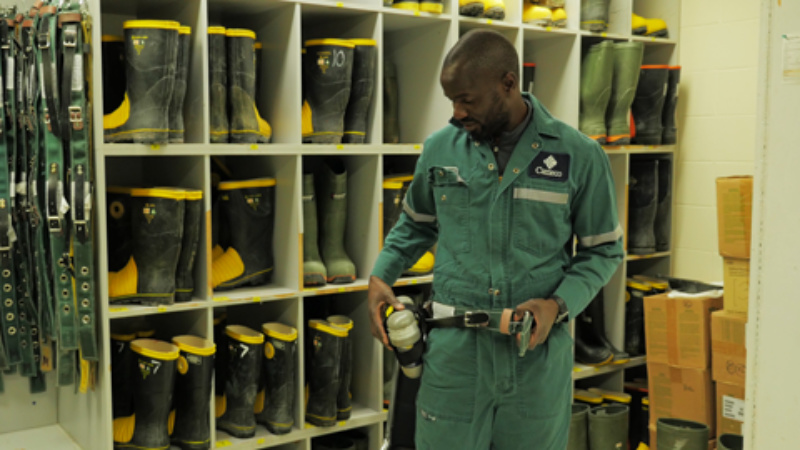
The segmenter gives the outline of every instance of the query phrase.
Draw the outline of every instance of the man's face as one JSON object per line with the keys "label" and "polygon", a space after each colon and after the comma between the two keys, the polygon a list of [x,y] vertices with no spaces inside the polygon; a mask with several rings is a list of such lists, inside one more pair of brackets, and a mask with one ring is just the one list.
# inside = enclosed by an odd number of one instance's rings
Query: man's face
{"label": "man's face", "polygon": [[463,69],[463,64],[455,63],[443,69],[440,80],[445,96],[450,99],[453,105],[453,118],[460,122],[464,128],[475,140],[491,140],[502,132],[509,123],[509,110],[501,78],[493,77]]}

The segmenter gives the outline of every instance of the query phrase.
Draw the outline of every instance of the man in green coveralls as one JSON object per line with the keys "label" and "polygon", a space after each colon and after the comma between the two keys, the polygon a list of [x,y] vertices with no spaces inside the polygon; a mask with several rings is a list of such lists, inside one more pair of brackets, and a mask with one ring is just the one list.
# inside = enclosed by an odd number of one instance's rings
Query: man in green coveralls
{"label": "man in green coveralls", "polygon": [[444,93],[453,103],[453,116],[449,125],[431,135],[426,141],[404,201],[404,213],[388,235],[370,278],[368,299],[373,336],[389,345],[381,320],[382,307],[403,308],[390,290],[398,276],[438,240],[433,286],[434,316],[446,316],[451,308],[498,311],[510,307],[518,321],[526,310],[534,316],[535,325],[526,354],[520,358],[515,337],[485,329],[452,327],[432,329],[427,340],[421,383],[417,397],[416,444],[418,449],[508,449],[562,450],[566,447],[571,411],[572,342],[567,321],[579,314],[613,274],[623,259],[622,232],[617,215],[614,184],[608,158],[599,144],[552,116],[535,97],[521,93],[518,56],[512,44],[496,31],[474,30],[464,34],[446,56],[440,78]]}

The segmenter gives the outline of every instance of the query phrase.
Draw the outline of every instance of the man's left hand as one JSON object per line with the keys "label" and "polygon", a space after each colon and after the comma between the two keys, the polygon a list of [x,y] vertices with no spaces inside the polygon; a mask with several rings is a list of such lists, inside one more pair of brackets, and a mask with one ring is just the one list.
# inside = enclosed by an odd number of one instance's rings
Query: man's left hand
{"label": "man's left hand", "polygon": [[[534,325],[527,350],[532,350],[539,344],[543,343],[547,338],[558,315],[559,309],[558,303],[552,299],[542,299],[540,298],[527,300],[516,307],[514,315],[514,319],[518,321],[522,319],[525,312],[529,312],[533,315],[534,321]],[[518,341],[520,336],[517,336]]]}

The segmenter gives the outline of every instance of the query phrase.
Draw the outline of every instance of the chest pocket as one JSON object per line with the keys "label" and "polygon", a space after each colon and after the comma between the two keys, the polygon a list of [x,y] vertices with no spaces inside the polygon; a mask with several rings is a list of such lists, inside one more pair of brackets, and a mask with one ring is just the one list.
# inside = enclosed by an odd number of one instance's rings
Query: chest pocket
{"label": "chest pocket", "polygon": [[436,214],[439,227],[439,240],[442,245],[459,252],[468,252],[470,248],[470,214],[469,210],[470,196],[468,183],[457,166],[432,166],[428,172],[429,182],[432,187],[436,208]]}
{"label": "chest pocket", "polygon": [[566,187],[560,188],[537,183],[533,185],[521,185],[513,187],[513,241],[514,245],[528,252],[538,255],[545,255],[563,247],[570,237],[572,228],[570,222],[569,193]]}

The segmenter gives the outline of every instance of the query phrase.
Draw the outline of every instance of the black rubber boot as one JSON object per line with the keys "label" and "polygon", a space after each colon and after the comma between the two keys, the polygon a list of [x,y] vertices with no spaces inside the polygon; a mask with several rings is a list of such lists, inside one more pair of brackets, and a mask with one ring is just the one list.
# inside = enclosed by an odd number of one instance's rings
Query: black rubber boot
{"label": "black rubber boot", "polygon": [[228,378],[230,353],[228,349],[228,338],[226,333],[227,321],[227,312],[215,310],[215,316],[213,320],[213,337],[216,348],[216,353],[214,361],[214,369],[215,417],[219,417],[216,412],[225,410],[225,386]]}
{"label": "black rubber boot", "polygon": [[240,181],[223,182],[219,184],[220,198],[220,210],[221,220],[227,222],[223,226],[230,230],[230,245],[223,254],[212,261],[212,287],[216,290],[225,290],[247,285],[257,286],[269,283],[272,279],[274,261],[273,250],[273,241],[275,214],[275,188],[276,182],[273,177]]}
{"label": "black rubber boot", "polygon": [[135,357],[130,348],[130,343],[137,338],[136,333],[111,333],[111,368],[112,390],[112,415],[113,419],[132,416],[134,412],[133,405],[133,377],[133,366],[135,361]]}
{"label": "black rubber boot", "polygon": [[584,314],[591,318],[591,324],[594,329],[595,336],[598,337],[605,347],[611,349],[613,356],[612,362],[617,363],[623,363],[629,361],[631,355],[617,348],[608,340],[605,327],[604,296],[602,288],[584,311]]}
{"label": "black rubber boot", "polygon": [[326,267],[327,275],[327,282],[335,284],[355,282],[356,276],[356,267],[346,252],[344,244],[347,216],[347,171],[342,161],[337,158],[329,158],[323,165],[319,187],[319,194],[318,213],[321,234],[320,243],[322,260]]}
{"label": "black rubber boot", "polygon": [[126,89],[125,42],[124,38],[120,36],[102,35],[103,84],[103,111],[104,115],[112,114],[124,101]]}
{"label": "black rubber boot", "polygon": [[294,424],[294,411],[298,362],[297,347],[297,340],[298,334],[295,328],[276,322],[262,324],[262,330],[265,335],[264,359],[262,364],[260,380],[259,395],[262,405],[257,404],[255,409],[257,422],[263,424],[271,434],[280,435],[290,433]]}
{"label": "black rubber boot", "polygon": [[629,410],[628,406],[620,405],[611,405],[598,407],[591,409],[589,415],[589,425],[588,429],[590,449],[624,449],[627,445]]}
{"label": "black rubber boot", "polygon": [[744,450],[743,436],[739,435],[731,434],[726,433],[719,436],[717,444],[717,450]]}
{"label": "black rubber boot", "polygon": [[216,428],[226,432],[236,438],[249,438],[255,435],[256,423],[254,409],[264,348],[264,335],[245,326],[235,325],[230,325],[225,328],[228,341],[228,374],[224,389],[224,400],[217,401],[216,420]]}
{"label": "black rubber boot", "polygon": [[597,329],[592,322],[596,319],[587,310],[583,310],[576,318],[575,323],[575,360],[580,363],[595,366],[604,365],[610,363],[614,358],[613,350],[605,344],[604,336],[600,336],[597,332]]}
{"label": "black rubber boot", "polygon": [[341,382],[340,362],[345,339],[348,334],[346,330],[322,320],[314,319],[308,322],[309,330],[308,334],[310,346],[309,353],[307,383],[307,397],[305,417],[307,422],[317,426],[331,427],[337,423],[337,399]]}
{"label": "black rubber boot", "polygon": [[369,450],[369,436],[363,432],[357,429],[353,429],[346,431],[340,433],[340,434],[352,440],[355,446],[355,450]]}
{"label": "black rubber boot", "polygon": [[209,106],[210,128],[210,143],[227,143],[229,138],[229,125],[227,108],[228,76],[226,49],[226,28],[218,26],[210,26],[208,30],[209,64]]}
{"label": "black rubber boot", "polygon": [[403,183],[399,181],[390,180],[383,181],[383,239],[385,240],[391,230],[399,219],[403,209],[403,201],[405,193]]}
{"label": "black rubber boot", "polygon": [[674,449],[687,450],[705,450],[708,448],[709,434],[709,427],[702,423],[686,420],[671,418],[661,418],[657,420],[656,429],[656,435],[657,443],[656,448],[660,450],[670,450]]}
{"label": "black rubber boot", "polygon": [[172,21],[150,20],[132,20],[124,22],[126,77],[126,93],[122,104],[113,112],[104,116],[103,125],[105,142],[162,143],[169,141],[169,108],[174,88],[179,23]]}
{"label": "black rubber boot", "polygon": [[388,144],[396,144],[400,142],[399,133],[399,103],[398,82],[396,70],[394,63],[385,58],[384,63],[383,103],[383,143]]}
{"label": "black rubber boot", "polygon": [[352,320],[348,317],[343,315],[334,315],[327,317],[327,321],[331,324],[346,330],[348,334],[344,339],[342,346],[342,353],[339,366],[340,374],[340,385],[337,397],[337,420],[340,421],[350,419],[352,408],[352,398],[350,390],[352,375],[353,348],[352,339],[350,335],[354,324]]}
{"label": "black rubber boot", "polygon": [[664,252],[670,249],[671,230],[672,182],[672,164],[670,158],[661,158],[657,160],[658,172],[658,185],[656,215],[654,222],[654,231],[656,239],[656,252]]}
{"label": "black rubber boot", "polygon": [[631,112],[634,123],[634,132],[631,140],[632,144],[641,145],[660,145],[662,140],[662,115],[667,88],[668,72],[668,66],[655,66],[645,65],[641,68],[635,96],[631,108]]}
{"label": "black rubber boot", "polygon": [[326,284],[327,276],[327,271],[319,252],[319,225],[317,211],[317,197],[315,194],[314,175],[309,172],[303,175],[302,197],[303,195],[303,222],[304,226],[303,241],[303,283],[304,287],[308,287],[321,286]]}
{"label": "black rubber boot", "polygon": [[352,79],[354,44],[346,40],[334,39],[316,39],[305,42],[305,52],[302,59],[303,73],[303,82],[305,97],[302,120],[302,137],[304,143],[341,143],[344,130],[344,118],[350,95]]}
{"label": "black rubber boot", "polygon": [[135,339],[130,344],[130,348],[134,355],[134,361],[131,367],[131,374],[133,397],[133,416],[115,418],[113,423],[114,445],[115,449],[143,448],[152,449],[168,448],[170,444],[169,427],[170,408],[172,403],[172,394],[176,371],[176,364],[179,354],[178,348],[172,344],[152,339]]}
{"label": "black rubber boot", "polygon": [[184,143],[184,120],[183,111],[188,83],[188,75],[189,57],[191,49],[191,28],[187,26],[181,26],[179,30],[175,77],[175,83],[172,96],[169,107],[169,143]]}
{"label": "black rubber boot", "polygon": [[632,279],[628,279],[626,283],[625,331],[625,350],[632,356],[644,355],[645,350],[644,309],[643,302],[644,297],[652,294],[651,288],[647,285]]}
{"label": "black rubber boot", "polygon": [[674,145],[677,141],[677,122],[676,117],[681,66],[670,66],[669,69],[667,90],[662,115],[662,124],[663,128],[661,145]]}
{"label": "black rubber boot", "polygon": [[256,84],[255,52],[254,47],[256,35],[252,30],[242,29],[228,29],[226,32],[227,46],[228,92],[230,143],[267,143],[271,140],[272,130],[268,123],[260,115],[255,102]]}
{"label": "black rubber boot", "polygon": [[535,78],[536,63],[532,62],[523,62],[523,77],[522,90],[532,95],[534,94]]}
{"label": "black rubber boot", "polygon": [[180,350],[180,355],[177,366],[178,374],[174,390],[174,410],[175,416],[174,427],[171,437],[172,444],[186,450],[201,450],[210,448],[210,433],[209,414],[214,361],[215,347],[214,343],[196,336],[182,335],[173,338],[173,342]]}
{"label": "black rubber boot", "polygon": [[610,0],[581,0],[581,9],[580,28],[583,30],[598,32],[606,31],[608,27],[609,15],[609,8]]}
{"label": "black rubber boot", "polygon": [[186,190],[185,210],[184,219],[184,228],[180,255],[176,275],[176,291],[175,300],[180,302],[191,300],[194,292],[194,267],[198,248],[200,240],[201,223],[204,219],[203,208],[203,199],[201,190]]}
{"label": "black rubber boot", "polygon": [[657,164],[655,160],[637,159],[632,159],[630,163],[629,184],[628,234],[627,249],[629,254],[639,255],[655,253],[656,249],[655,222],[657,211],[657,190],[659,185]]}
{"label": "black rubber boot", "polygon": [[312,450],[356,450],[355,442],[350,438],[340,433],[318,437],[312,440]]}
{"label": "black rubber boot", "polygon": [[572,412],[569,431],[567,450],[589,450],[588,443],[588,416],[590,408],[587,404],[572,404]]}
{"label": "black rubber boot", "polygon": [[378,52],[375,41],[371,39],[350,39],[349,41],[354,45],[352,79],[349,99],[344,118],[344,133],[342,143],[365,143],[368,122],[368,114],[371,104],[374,90]]}
{"label": "black rubber boot", "polygon": [[132,256],[133,241],[131,215],[131,188],[114,186],[107,186],[106,191],[107,219],[107,229],[108,243],[107,247],[109,272],[117,272],[123,269]]}
{"label": "black rubber boot", "polygon": [[161,188],[144,189],[134,188],[131,192],[131,220],[133,236],[132,255],[125,267],[119,271],[109,273],[109,302],[136,302],[146,305],[165,305],[174,303],[176,284],[175,275],[181,250],[185,204],[185,194],[182,190]]}

